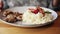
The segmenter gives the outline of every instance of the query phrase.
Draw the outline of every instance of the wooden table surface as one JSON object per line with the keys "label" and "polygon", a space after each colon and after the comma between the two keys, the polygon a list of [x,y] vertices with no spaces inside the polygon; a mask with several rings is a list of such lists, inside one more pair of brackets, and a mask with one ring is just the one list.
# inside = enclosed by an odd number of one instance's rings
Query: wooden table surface
{"label": "wooden table surface", "polygon": [[1,20],[0,23],[0,34],[60,34],[60,11],[56,12],[58,13],[58,18],[53,22],[54,23],[47,26],[40,27],[36,28],[27,28],[17,27],[6,24],[4,24]]}

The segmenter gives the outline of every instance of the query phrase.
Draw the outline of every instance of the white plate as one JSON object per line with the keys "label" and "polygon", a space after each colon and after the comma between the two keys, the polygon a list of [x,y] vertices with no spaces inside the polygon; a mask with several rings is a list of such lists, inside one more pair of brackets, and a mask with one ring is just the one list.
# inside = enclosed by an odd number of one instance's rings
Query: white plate
{"label": "white plate", "polygon": [[[4,21],[0,19],[2,22],[10,25],[22,27],[35,27],[42,26],[52,23],[52,22],[53,21],[58,17],[56,16],[58,16],[56,12],[52,10],[47,8],[41,7],[42,8],[45,10],[49,10],[47,11],[52,12],[52,16],[55,17],[53,19],[51,22],[49,22],[41,24],[33,24],[35,25],[31,24],[22,24],[20,21],[15,23],[9,23]],[[25,6],[23,7],[16,7],[10,8],[7,10],[11,10],[15,12],[16,12],[16,11],[21,13],[25,12],[28,8],[36,8],[33,6]]]}

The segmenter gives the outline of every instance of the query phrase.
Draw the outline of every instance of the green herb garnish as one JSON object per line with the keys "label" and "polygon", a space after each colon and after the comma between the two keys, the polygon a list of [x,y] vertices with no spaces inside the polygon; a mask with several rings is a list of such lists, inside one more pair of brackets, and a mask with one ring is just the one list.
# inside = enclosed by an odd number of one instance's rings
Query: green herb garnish
{"label": "green herb garnish", "polygon": [[44,12],[50,14],[52,13],[48,11],[47,11]]}

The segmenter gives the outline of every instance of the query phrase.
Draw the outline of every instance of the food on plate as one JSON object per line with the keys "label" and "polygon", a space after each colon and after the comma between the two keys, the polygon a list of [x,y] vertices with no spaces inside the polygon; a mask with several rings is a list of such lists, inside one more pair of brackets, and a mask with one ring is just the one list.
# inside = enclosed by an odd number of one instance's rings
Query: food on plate
{"label": "food on plate", "polygon": [[49,22],[53,20],[53,15],[52,17],[51,12],[47,11],[43,11],[45,10],[43,9],[38,6],[39,7],[33,8],[28,8],[30,9],[25,12],[24,13],[22,17],[22,21],[26,24],[41,24]]}
{"label": "food on plate", "polygon": [[3,12],[3,16],[5,17],[4,20],[8,22],[15,23],[13,22],[21,21],[26,24],[41,24],[49,22],[53,20],[53,15],[52,17],[51,12],[47,11],[46,11],[40,7],[38,6],[34,8],[28,8],[28,10],[23,13],[14,12],[9,10],[7,10]]}
{"label": "food on plate", "polygon": [[13,22],[13,23],[17,21],[21,21],[22,19],[22,15],[24,14],[16,12],[12,12],[11,10],[6,10],[3,12],[3,16],[6,17],[2,20],[4,20],[11,23]]}

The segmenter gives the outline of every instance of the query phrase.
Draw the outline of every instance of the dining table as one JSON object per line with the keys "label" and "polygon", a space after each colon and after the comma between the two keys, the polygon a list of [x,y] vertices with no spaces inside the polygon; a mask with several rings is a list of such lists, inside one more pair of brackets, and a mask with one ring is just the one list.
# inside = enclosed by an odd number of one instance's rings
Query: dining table
{"label": "dining table", "polygon": [[20,27],[14,26],[4,23],[0,20],[0,34],[60,34],[60,11],[56,11],[58,15],[57,19],[53,22],[50,24],[44,26],[38,27]]}

